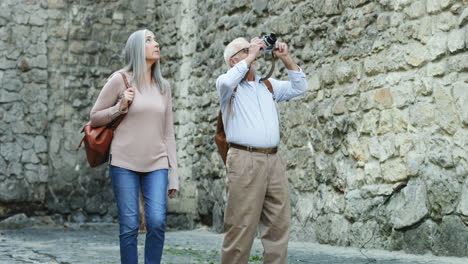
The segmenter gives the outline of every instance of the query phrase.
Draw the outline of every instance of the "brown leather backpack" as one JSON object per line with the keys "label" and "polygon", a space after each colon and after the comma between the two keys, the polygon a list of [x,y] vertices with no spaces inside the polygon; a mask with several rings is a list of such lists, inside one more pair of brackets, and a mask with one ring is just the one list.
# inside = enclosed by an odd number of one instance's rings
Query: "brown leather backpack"
{"label": "brown leather backpack", "polygon": [[[85,125],[81,132],[84,132],[84,136],[76,150],[80,150],[79,149],[84,141],[86,154],[89,165],[93,168],[98,166],[108,161],[111,142],[112,142],[114,132],[125,116],[127,114],[123,114],[118,117],[108,124],[100,127],[92,127],[89,122]],[[124,80],[126,88],[129,88],[130,86],[126,77],[124,73],[120,72]]]}
{"label": "brown leather backpack", "polygon": [[[216,131],[215,134],[214,139],[224,164],[226,164],[227,154],[229,149],[229,145],[227,142],[226,135],[224,130],[224,126],[222,116],[221,109],[218,114]],[[227,116],[227,120],[229,120],[233,99],[234,101],[235,94],[237,90],[237,86],[234,90],[229,102]],[[274,91],[272,87],[271,83],[268,79],[263,80],[263,81],[274,98]]]}

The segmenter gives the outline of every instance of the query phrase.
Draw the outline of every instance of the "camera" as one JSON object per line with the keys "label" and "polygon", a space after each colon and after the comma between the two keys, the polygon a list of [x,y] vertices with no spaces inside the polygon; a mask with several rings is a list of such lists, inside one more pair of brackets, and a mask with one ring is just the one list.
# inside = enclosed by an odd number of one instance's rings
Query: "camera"
{"label": "camera", "polygon": [[264,51],[271,51],[275,48],[275,44],[277,39],[276,35],[274,33],[270,33],[272,34],[262,36],[260,39],[263,40],[266,45],[266,49],[265,47]]}

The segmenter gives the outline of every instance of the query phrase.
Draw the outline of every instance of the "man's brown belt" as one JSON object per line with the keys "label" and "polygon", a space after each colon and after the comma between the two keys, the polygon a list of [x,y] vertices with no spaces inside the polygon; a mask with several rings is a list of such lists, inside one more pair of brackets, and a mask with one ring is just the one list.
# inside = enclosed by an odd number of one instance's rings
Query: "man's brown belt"
{"label": "man's brown belt", "polygon": [[257,148],[249,146],[245,146],[232,143],[229,143],[229,147],[235,148],[252,152],[257,152],[267,154],[273,154],[277,153],[277,147],[269,148]]}

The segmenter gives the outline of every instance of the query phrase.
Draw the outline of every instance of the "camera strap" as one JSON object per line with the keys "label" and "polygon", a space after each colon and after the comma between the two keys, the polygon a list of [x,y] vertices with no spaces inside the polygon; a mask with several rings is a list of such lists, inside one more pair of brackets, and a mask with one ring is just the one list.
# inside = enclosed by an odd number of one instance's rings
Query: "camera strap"
{"label": "camera strap", "polygon": [[272,58],[271,60],[271,64],[272,62],[270,70],[266,76],[261,78],[260,80],[261,82],[267,80],[269,78],[270,78],[274,71],[275,67],[276,57],[273,53],[273,50],[271,53]]}

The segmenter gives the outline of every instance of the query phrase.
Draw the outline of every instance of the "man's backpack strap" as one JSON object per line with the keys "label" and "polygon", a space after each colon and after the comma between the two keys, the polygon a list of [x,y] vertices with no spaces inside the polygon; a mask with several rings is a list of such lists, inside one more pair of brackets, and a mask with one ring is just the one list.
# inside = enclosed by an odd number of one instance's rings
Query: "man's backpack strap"
{"label": "man's backpack strap", "polygon": [[274,90],[273,90],[271,82],[267,79],[265,79],[264,82],[268,89],[270,93],[274,95]]}
{"label": "man's backpack strap", "polygon": [[[227,141],[223,122],[221,109],[218,114],[217,121],[217,125],[214,139],[224,164],[226,164],[227,154],[229,147]],[[237,92],[237,87],[234,89],[230,99],[229,98],[229,103],[226,116],[226,122],[229,120],[231,112],[232,105],[233,99],[234,101],[236,90]],[[226,125],[227,128],[228,122]]]}

